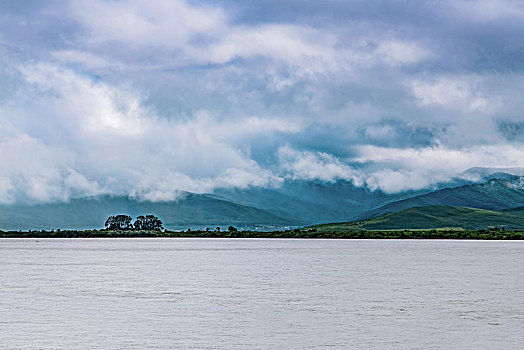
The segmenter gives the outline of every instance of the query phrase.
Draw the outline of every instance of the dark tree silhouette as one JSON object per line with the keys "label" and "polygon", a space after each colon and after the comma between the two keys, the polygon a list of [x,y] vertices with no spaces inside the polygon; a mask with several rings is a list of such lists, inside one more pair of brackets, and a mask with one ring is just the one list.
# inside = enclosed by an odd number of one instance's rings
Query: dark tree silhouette
{"label": "dark tree silhouette", "polygon": [[153,215],[148,215],[144,216],[138,216],[134,224],[134,228],[138,230],[162,230],[163,228],[163,224],[159,218]]}
{"label": "dark tree silhouette", "polygon": [[229,232],[234,232],[238,231],[237,228],[233,227],[234,226],[229,226],[228,229]]}
{"label": "dark tree silhouette", "polygon": [[105,225],[106,229],[111,230],[128,230],[133,228],[132,222],[131,224],[132,219],[130,216],[126,215],[117,215],[115,216],[111,216],[106,220]]}

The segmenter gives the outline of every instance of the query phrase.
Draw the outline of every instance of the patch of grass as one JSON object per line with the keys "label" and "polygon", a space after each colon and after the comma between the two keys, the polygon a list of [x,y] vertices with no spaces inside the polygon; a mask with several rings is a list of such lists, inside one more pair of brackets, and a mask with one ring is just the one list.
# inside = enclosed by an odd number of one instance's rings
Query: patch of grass
{"label": "patch of grass", "polygon": [[313,226],[311,227],[320,231],[347,230],[403,230],[408,229],[412,230],[433,229],[446,229],[451,228],[469,230],[482,230],[494,227],[502,228],[503,227],[507,230],[520,230],[524,229],[524,211],[501,212],[474,208],[442,206],[428,206],[426,207],[417,207],[404,210],[403,211],[366,220],[344,223],[337,223]]}

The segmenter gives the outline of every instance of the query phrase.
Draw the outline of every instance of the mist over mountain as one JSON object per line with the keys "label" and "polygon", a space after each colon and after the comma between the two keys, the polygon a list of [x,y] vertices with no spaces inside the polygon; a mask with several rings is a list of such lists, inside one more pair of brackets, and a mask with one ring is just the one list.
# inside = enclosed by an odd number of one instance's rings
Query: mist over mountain
{"label": "mist over mountain", "polygon": [[139,215],[153,214],[159,217],[166,228],[171,229],[203,228],[207,226],[213,229],[217,226],[237,225],[243,227],[256,228],[257,224],[266,228],[274,225],[278,227],[302,224],[302,221],[283,218],[269,212],[249,206],[245,206],[205,195],[187,194],[175,201],[153,202],[123,197],[101,196],[77,199],[67,202],[30,205],[22,205],[0,206],[0,229],[5,230],[96,229],[103,228],[105,221],[110,215],[121,214],[126,214],[135,218]]}
{"label": "mist over mountain", "polygon": [[349,220],[355,218],[362,212],[393,201],[419,194],[421,191],[412,191],[393,194],[388,194],[378,190],[373,191],[364,187],[356,187],[352,182],[341,180],[333,183],[329,183],[318,181],[286,181],[281,187],[269,189],[259,188],[216,190],[215,194],[228,200],[245,205],[251,205],[271,212],[281,216],[293,218],[310,223],[314,223],[345,219]]}
{"label": "mist over mountain", "polygon": [[292,180],[284,182],[280,187],[272,188],[250,187],[243,189],[222,189],[210,194],[181,193],[177,200],[156,202],[121,196],[99,196],[79,198],[65,202],[0,205],[0,229],[6,230],[55,229],[77,229],[102,228],[107,217],[116,214],[138,215],[153,214],[159,217],[167,229],[199,228],[234,225],[240,228],[258,229],[268,229],[334,222],[345,222],[353,220],[380,216],[419,206],[461,206],[497,210],[524,206],[524,177],[489,171],[491,179],[482,183],[463,182],[459,187],[453,182],[439,184],[438,189],[430,188],[423,190],[391,194],[356,186],[352,182],[342,180],[334,182]]}
{"label": "mist over mountain", "polygon": [[453,206],[461,206],[495,210],[500,210],[518,207],[524,205],[524,177],[514,176],[503,176],[506,178],[493,178],[484,183],[463,185],[458,187],[446,188],[428,193],[386,204],[380,207],[364,213],[359,217],[366,219],[396,212],[414,207],[442,205]]}
{"label": "mist over mountain", "polygon": [[176,201],[146,201],[120,196],[98,196],[74,199],[68,202],[4,205],[0,207],[0,229],[44,229],[63,228],[78,229],[103,227],[104,220],[110,215],[123,214],[134,216],[145,214],[155,214],[163,221],[166,228],[179,229],[210,226],[233,225],[252,228],[261,227],[286,227],[353,219],[363,212],[392,201],[414,195],[419,192],[412,192],[392,195],[355,186],[349,181],[340,181],[333,183],[302,181],[288,181],[278,188],[219,189],[212,194],[202,194],[182,193]]}
{"label": "mist over mountain", "polygon": [[474,182],[484,182],[494,178],[503,179],[510,179],[514,176],[524,176],[524,168],[517,167],[509,168],[500,168],[478,167],[470,168],[456,176],[455,179],[460,179],[465,181]]}

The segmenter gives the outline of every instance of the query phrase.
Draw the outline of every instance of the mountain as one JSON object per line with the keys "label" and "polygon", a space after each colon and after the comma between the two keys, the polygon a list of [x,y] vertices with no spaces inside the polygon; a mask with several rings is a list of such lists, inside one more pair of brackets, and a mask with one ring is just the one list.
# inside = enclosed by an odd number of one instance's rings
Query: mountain
{"label": "mountain", "polygon": [[424,193],[424,191],[414,191],[395,194],[387,194],[379,190],[374,191],[361,187],[357,187],[348,181],[341,180],[333,183],[310,181],[285,181],[279,188],[218,189],[214,193],[214,197],[244,205],[253,206],[272,213],[276,215],[309,224],[345,220],[351,220],[356,218],[362,213],[385,204]]}
{"label": "mountain", "polygon": [[492,179],[484,183],[478,184],[472,184],[451,188],[447,188],[401,200],[386,204],[376,209],[371,210],[360,215],[358,219],[367,219],[401,211],[409,208],[416,207],[441,205],[456,206],[461,206],[492,210],[499,210],[512,208],[524,205],[524,177],[516,176],[512,176],[507,179]]}
{"label": "mountain", "polygon": [[411,208],[398,212],[381,216],[366,220],[347,223],[339,223],[314,226],[318,231],[369,230],[388,230],[411,229],[453,228],[474,229],[486,229],[492,227],[503,227],[508,230],[520,230],[524,229],[524,211],[514,211],[510,212],[502,211],[496,211],[474,208],[443,206],[424,206]]}
{"label": "mountain", "polygon": [[511,212],[520,211],[524,211],[524,206],[521,206],[517,207],[501,210],[503,212]]}
{"label": "mountain", "polygon": [[144,214],[154,214],[162,220],[166,228],[174,229],[199,228],[209,225],[220,226],[232,225],[252,228],[257,225],[292,226],[300,224],[303,222],[281,217],[269,212],[249,206],[234,203],[207,195],[188,194],[176,201],[160,202],[141,201],[127,197],[119,197],[103,196],[75,199],[65,203],[51,203],[31,205],[6,205],[0,206],[0,229],[4,230],[57,229],[84,229],[103,228],[106,218],[111,215],[120,214],[127,214],[133,217]]}
{"label": "mountain", "polygon": [[126,197],[103,196],[73,199],[68,202],[55,203],[0,205],[0,229],[6,230],[53,229],[76,229],[101,228],[108,216],[118,214],[127,214],[133,217],[143,214],[154,214],[162,220],[166,228],[177,229],[212,227],[233,225],[242,228],[274,229],[284,227],[309,225],[319,223],[353,219],[363,212],[393,201],[415,195],[421,192],[409,192],[393,195],[354,186],[351,182],[343,181],[328,183],[309,181],[285,181],[279,188],[270,188],[222,189],[210,194],[198,194],[186,193],[176,201],[160,202],[141,201]]}
{"label": "mountain", "polygon": [[508,179],[514,176],[524,176],[524,168],[517,167],[509,168],[500,168],[478,167],[473,167],[459,174],[456,178],[478,183],[487,181],[491,179]]}
{"label": "mountain", "polygon": [[309,225],[369,218],[391,213],[417,206],[438,205],[464,206],[500,210],[524,205],[523,179],[517,176],[509,175],[500,178],[494,178],[483,184],[467,184],[451,188],[442,188],[454,183],[440,184],[437,191],[429,192],[430,189],[392,194],[388,194],[378,190],[372,191],[366,188],[354,186],[351,182],[342,180],[331,183],[316,181],[302,181],[286,180],[277,188],[220,189],[211,194],[200,194],[184,193],[178,200],[165,202],[142,201],[126,197],[103,196],[73,199],[64,203],[53,203],[0,205],[0,229],[6,230],[53,229],[78,229],[101,228],[108,216],[118,214],[127,214],[133,217],[144,214],[154,214],[162,220],[166,228],[175,229],[198,228],[234,225],[239,228],[272,230],[284,227]]}

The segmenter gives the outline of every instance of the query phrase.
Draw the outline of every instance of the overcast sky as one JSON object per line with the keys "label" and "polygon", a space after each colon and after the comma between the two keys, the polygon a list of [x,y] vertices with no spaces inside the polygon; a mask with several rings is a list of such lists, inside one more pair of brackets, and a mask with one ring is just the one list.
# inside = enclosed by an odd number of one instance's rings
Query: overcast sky
{"label": "overcast sky", "polygon": [[434,185],[474,166],[511,167],[524,166],[524,2],[505,0],[454,1],[284,0],[245,1],[109,0],[70,1],[2,0],[0,10],[0,204],[21,201],[52,201],[104,193],[129,195],[156,200],[176,199],[178,191],[209,192],[218,187],[277,186],[285,179],[334,181],[345,178],[360,186],[394,192]]}

